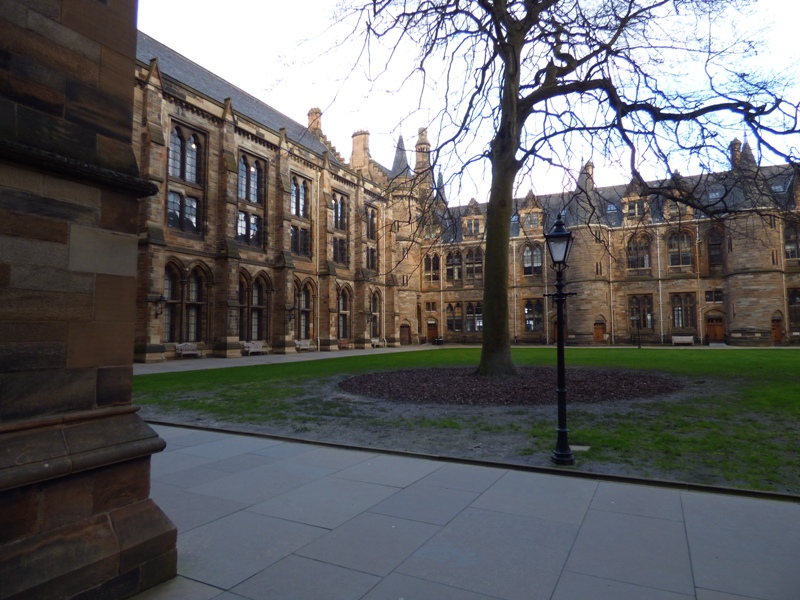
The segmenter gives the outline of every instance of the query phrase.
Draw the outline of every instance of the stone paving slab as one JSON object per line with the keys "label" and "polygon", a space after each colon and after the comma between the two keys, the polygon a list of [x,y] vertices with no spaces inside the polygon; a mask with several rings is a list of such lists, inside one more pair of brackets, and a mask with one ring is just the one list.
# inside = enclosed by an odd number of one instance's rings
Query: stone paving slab
{"label": "stone paving slab", "polygon": [[166,451],[153,456],[152,497],[179,526],[178,578],[139,595],[136,600],[254,600],[269,599],[398,600],[642,600],[797,600],[800,582],[800,503],[676,489],[448,462],[166,426],[154,426],[168,444]]}

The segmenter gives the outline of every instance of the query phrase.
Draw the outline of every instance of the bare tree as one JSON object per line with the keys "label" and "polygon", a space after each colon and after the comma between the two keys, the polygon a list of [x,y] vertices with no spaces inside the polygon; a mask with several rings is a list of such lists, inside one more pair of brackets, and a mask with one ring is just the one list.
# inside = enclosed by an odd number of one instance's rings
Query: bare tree
{"label": "bare tree", "polygon": [[[786,135],[798,132],[798,106],[783,99],[786,84],[764,70],[745,71],[757,46],[736,34],[732,19],[750,3],[743,0],[374,0],[344,12],[357,21],[354,34],[363,35],[365,58],[386,57],[382,69],[406,60],[410,46],[417,52],[407,81],[420,81],[422,93],[435,93],[441,100],[438,143],[432,150],[432,165],[448,166],[451,176],[465,176],[471,165],[488,161],[491,180],[486,219],[486,232],[483,347],[478,374],[498,376],[516,375],[510,351],[508,288],[508,254],[514,190],[520,173],[543,163],[567,167],[586,148],[627,165],[633,179],[648,195],[661,191],[647,184],[640,170],[659,162],[668,175],[680,158],[711,170],[727,150],[726,134],[734,127],[747,130],[760,153],[768,151],[791,161],[795,149],[787,150]],[[691,204],[692,194],[676,194],[674,181],[663,187],[671,200]]]}

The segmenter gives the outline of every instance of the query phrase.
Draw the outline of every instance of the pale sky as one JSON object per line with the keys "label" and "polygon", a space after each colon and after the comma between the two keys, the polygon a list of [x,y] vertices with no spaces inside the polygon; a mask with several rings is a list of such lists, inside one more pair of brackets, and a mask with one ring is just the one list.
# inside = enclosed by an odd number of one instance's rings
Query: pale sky
{"label": "pale sky", "polygon": [[[315,106],[323,110],[322,124],[324,133],[346,160],[350,158],[352,133],[363,128],[369,130],[371,155],[387,168],[392,165],[397,137],[402,134],[407,149],[413,149],[419,127],[427,126],[433,111],[418,107],[419,99],[411,85],[404,86],[399,76],[381,77],[372,88],[365,73],[369,67],[362,63],[356,66],[354,46],[331,49],[345,33],[332,25],[335,0],[228,0],[224,3],[208,0],[139,0],[139,29],[207,69],[280,111],[301,124],[307,124],[307,111]],[[770,53],[764,56],[765,66],[797,70],[800,60],[800,45],[795,41],[800,5],[793,0],[758,0],[756,7],[760,15],[753,22],[741,23],[737,27],[765,27]],[[562,175],[541,174],[536,181],[520,181],[520,196],[532,186],[537,194],[562,192]],[[596,162],[596,183],[604,185],[628,182],[629,177],[626,173],[606,168]],[[466,185],[460,198],[449,197],[452,203],[466,203],[472,195],[482,202],[487,200],[488,185],[479,182],[473,187]],[[407,61],[396,61],[398,73],[409,73],[414,56],[409,56]],[[436,131],[429,131],[431,142],[436,144]],[[732,132],[730,137],[741,136],[741,132]]]}

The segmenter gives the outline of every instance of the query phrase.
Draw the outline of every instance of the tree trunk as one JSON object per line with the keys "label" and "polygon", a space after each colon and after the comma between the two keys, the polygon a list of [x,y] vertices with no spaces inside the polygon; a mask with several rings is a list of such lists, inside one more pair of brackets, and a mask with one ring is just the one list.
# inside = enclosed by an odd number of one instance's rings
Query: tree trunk
{"label": "tree trunk", "polygon": [[[484,376],[506,377],[518,375],[511,356],[510,341],[508,292],[509,270],[509,247],[511,218],[513,213],[513,187],[518,168],[514,153],[493,152],[492,163],[492,183],[486,217],[486,245],[483,306],[484,325],[481,358],[477,374]],[[515,149],[516,145],[512,140],[501,140],[498,133],[496,148],[510,143]]]}

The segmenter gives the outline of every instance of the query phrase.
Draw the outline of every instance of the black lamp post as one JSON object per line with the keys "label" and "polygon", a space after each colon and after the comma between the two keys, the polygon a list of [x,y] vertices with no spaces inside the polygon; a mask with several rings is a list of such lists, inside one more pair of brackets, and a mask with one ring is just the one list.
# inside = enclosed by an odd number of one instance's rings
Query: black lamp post
{"label": "black lamp post", "polygon": [[563,273],[567,266],[567,262],[573,241],[572,233],[566,229],[563,220],[563,213],[559,213],[553,227],[545,237],[556,275],[556,292],[548,295],[554,299],[557,309],[557,392],[558,414],[557,441],[556,447],[551,457],[552,462],[559,465],[574,465],[574,457],[569,445],[567,423],[564,348],[564,304],[567,296],[576,294],[564,292],[564,280]]}

